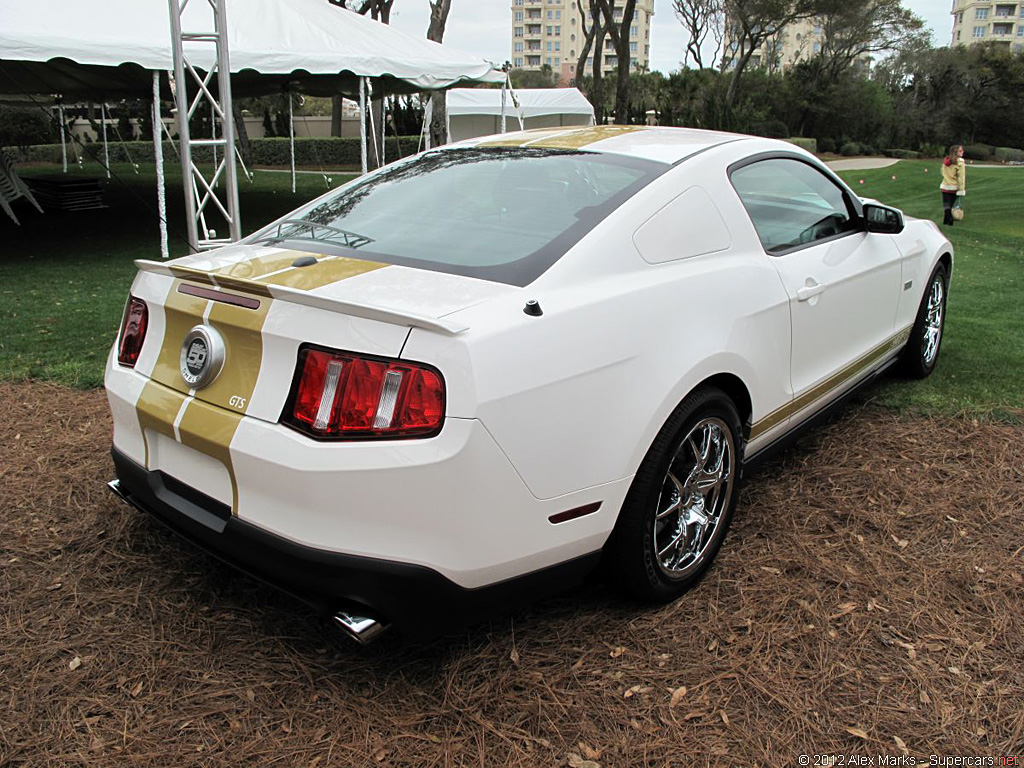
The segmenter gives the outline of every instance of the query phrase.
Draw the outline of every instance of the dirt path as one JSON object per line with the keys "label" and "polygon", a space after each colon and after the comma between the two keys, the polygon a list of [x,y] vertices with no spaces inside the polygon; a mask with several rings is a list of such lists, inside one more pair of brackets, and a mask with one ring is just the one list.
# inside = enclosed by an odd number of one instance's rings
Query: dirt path
{"label": "dirt path", "polygon": [[1006,755],[1022,749],[1024,733],[1024,427],[903,419],[880,411],[852,409],[749,482],[721,558],[701,585],[672,606],[653,608],[623,604],[598,585],[429,646],[407,646],[393,638],[361,651],[292,602],[196,553],[109,495],[109,424],[103,395],[37,385],[0,386],[0,697],[0,765],[549,766],[594,759],[600,766],[793,765],[801,752],[910,755]]}

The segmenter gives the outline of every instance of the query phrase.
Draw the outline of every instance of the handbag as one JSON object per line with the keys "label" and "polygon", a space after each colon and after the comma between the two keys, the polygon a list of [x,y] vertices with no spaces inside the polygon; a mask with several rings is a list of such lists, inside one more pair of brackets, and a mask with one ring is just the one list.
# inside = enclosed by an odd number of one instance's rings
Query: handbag
{"label": "handbag", "polygon": [[959,221],[963,220],[964,216],[964,210],[959,199],[958,198],[951,210],[951,214],[954,220]]}

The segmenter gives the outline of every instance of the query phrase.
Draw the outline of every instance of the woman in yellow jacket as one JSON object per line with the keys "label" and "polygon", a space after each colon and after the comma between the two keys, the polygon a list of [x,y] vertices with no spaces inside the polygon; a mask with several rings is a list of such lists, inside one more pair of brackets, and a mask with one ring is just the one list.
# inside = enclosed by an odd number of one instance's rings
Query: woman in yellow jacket
{"label": "woman in yellow jacket", "polygon": [[964,150],[962,145],[951,145],[948,155],[944,159],[941,171],[942,179],[940,186],[942,197],[944,213],[944,224],[952,226],[954,222],[952,211],[957,198],[966,194],[965,176],[966,168],[963,158]]}

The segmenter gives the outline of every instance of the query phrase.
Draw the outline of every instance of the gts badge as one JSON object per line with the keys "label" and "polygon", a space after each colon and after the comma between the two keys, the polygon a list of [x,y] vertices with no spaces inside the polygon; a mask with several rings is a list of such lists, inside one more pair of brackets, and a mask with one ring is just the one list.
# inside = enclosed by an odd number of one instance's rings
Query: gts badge
{"label": "gts badge", "polygon": [[229,400],[229,404],[230,406],[239,410],[244,410],[246,405],[246,398],[238,396],[232,396]]}

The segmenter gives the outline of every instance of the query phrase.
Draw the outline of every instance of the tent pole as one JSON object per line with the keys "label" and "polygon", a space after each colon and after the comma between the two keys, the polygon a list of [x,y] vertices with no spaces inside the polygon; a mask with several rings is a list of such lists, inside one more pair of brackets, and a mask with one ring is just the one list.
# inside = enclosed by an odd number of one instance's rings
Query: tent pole
{"label": "tent pole", "polygon": [[295,147],[294,117],[293,112],[293,98],[290,88],[287,93],[289,109],[289,130],[290,152],[291,186],[291,190],[293,194],[296,192],[296,170]]}
{"label": "tent pole", "polygon": [[105,102],[101,102],[101,117],[102,137],[104,153],[104,161],[106,169],[106,175],[108,179],[111,177],[109,155],[107,138],[106,117]]}
{"label": "tent pole", "polygon": [[501,132],[502,134],[506,133],[506,111],[507,97],[508,75],[506,75],[506,80],[502,83],[501,102]]}
{"label": "tent pole", "polygon": [[381,129],[381,146],[379,156],[381,166],[385,165],[386,137],[386,124],[387,96],[382,94],[381,103],[381,116],[382,120]]}
{"label": "tent pole", "polygon": [[156,166],[158,214],[159,220],[161,256],[164,260],[169,257],[168,236],[166,216],[166,197],[163,158],[162,135],[161,127],[162,123],[159,86],[159,71],[153,71],[153,126],[154,154]]}
{"label": "tent pole", "polygon": [[[161,120],[160,126],[167,140],[170,144],[172,149],[175,152],[176,156],[180,157],[178,150],[175,146],[174,142],[173,137],[170,132],[168,127]],[[168,72],[169,76],[172,73]]]}
{"label": "tent pole", "polygon": [[372,137],[375,154],[375,159],[378,163],[378,168],[381,163],[380,154],[378,147],[376,126],[373,117],[372,94],[372,89],[370,92],[369,107],[368,111],[369,115],[369,132]]}
{"label": "tent pole", "polygon": [[67,161],[66,135],[66,127],[64,109],[62,101],[58,103],[60,126],[60,133],[62,156],[63,172],[67,173],[68,166]]}
{"label": "tent pole", "polygon": [[450,114],[447,107],[447,100],[448,90],[442,91],[445,108],[445,128],[446,134],[445,141],[446,145],[451,143],[451,135]]}
{"label": "tent pole", "polygon": [[432,148],[432,140],[430,131],[430,127],[432,119],[433,103],[433,99],[431,95],[426,98],[426,104],[424,108],[424,116],[423,123],[421,127],[421,138],[425,136],[425,149],[428,150]]}
{"label": "tent pole", "polygon": [[359,77],[360,125],[361,163],[362,174],[365,175],[368,169],[367,152],[366,117],[366,77]]}

